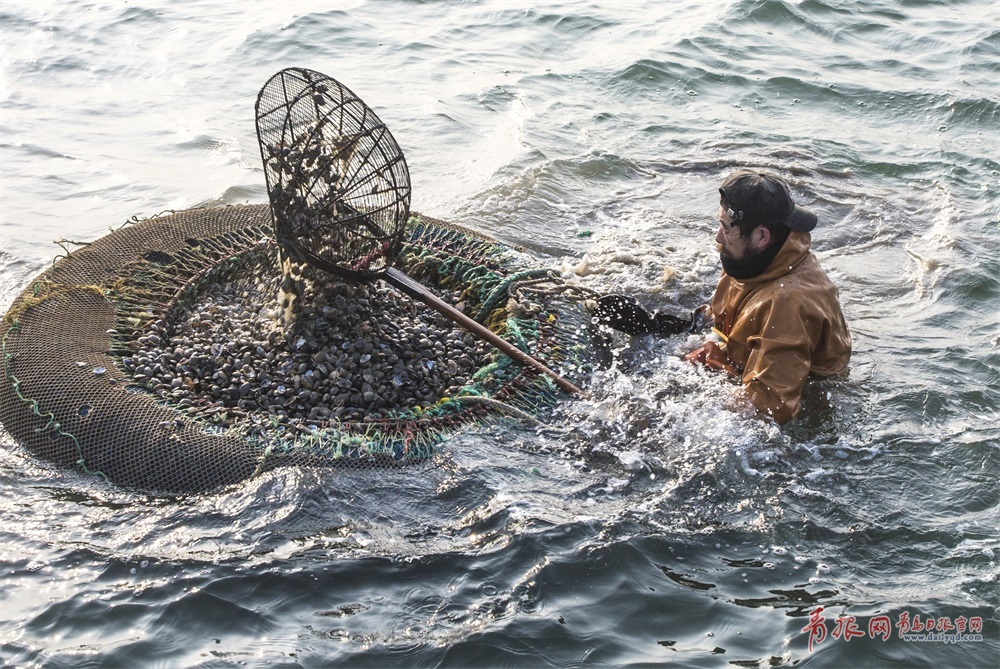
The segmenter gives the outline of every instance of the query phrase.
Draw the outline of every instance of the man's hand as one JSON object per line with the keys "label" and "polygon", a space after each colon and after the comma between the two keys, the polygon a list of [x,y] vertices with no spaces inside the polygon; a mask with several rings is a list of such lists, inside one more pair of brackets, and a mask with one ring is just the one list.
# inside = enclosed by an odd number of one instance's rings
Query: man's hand
{"label": "man's hand", "polygon": [[733,364],[729,360],[724,350],[717,344],[711,341],[707,341],[703,345],[683,356],[683,360],[695,364],[701,364],[713,370],[724,371],[731,377],[735,378],[740,376],[739,372]]}

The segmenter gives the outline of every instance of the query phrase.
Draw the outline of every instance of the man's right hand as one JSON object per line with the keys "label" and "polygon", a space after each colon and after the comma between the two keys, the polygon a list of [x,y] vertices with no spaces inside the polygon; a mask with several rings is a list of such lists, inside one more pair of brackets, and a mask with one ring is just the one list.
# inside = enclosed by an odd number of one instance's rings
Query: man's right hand
{"label": "man's right hand", "polygon": [[701,364],[710,369],[720,371],[724,371],[731,377],[736,378],[740,376],[739,371],[728,358],[725,351],[717,344],[711,341],[707,341],[698,348],[684,355],[683,360],[695,364]]}

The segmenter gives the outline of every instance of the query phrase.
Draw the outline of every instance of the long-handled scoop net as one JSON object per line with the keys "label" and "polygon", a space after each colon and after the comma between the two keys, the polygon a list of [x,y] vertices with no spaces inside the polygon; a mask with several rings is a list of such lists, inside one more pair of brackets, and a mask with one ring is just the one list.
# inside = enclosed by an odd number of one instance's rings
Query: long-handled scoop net
{"label": "long-handled scoop net", "polygon": [[403,246],[411,192],[409,174],[402,151],[388,130],[371,109],[346,87],[326,75],[304,68],[289,68],[276,73],[261,89],[255,106],[257,133],[279,247],[304,262],[352,281],[381,279],[451,319],[514,360],[551,377],[566,392],[583,394],[582,390],[534,358],[445,302],[392,265]]}

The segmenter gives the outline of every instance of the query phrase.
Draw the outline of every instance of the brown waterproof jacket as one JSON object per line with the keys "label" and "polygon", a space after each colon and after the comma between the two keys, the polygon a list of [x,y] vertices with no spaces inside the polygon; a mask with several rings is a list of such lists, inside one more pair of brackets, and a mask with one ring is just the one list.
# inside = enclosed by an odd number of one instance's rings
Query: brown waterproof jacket
{"label": "brown waterproof jacket", "polygon": [[763,274],[742,282],[723,273],[711,304],[716,330],[723,336],[727,356],[740,372],[745,392],[758,413],[771,416],[781,425],[798,415],[803,390],[810,374],[827,375],[839,373],[847,367],[851,353],[851,336],[839,303],[837,288],[829,279],[810,250],[809,233],[792,232],[774,260]]}

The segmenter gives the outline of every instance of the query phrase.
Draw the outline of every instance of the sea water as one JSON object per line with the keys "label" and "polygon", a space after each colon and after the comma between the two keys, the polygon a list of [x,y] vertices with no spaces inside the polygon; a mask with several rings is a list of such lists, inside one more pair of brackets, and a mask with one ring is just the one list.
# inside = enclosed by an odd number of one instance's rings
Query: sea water
{"label": "sea water", "polygon": [[0,664],[15,666],[817,666],[995,666],[1000,655],[997,614],[1000,405],[1000,133],[1000,5],[991,0],[793,0],[566,2],[403,0],[312,2],[5,0],[0,7],[0,307],[4,307],[66,247],[95,239],[131,219],[194,206],[267,201],[252,117],[256,93],[269,76],[287,66],[309,67],[339,79],[375,109],[402,147],[411,171],[414,209],[495,235],[592,290],[632,294],[650,307],[683,316],[709,299],[720,270],[714,243],[718,183],[738,166],[768,169],[787,178],[797,199],[820,215],[812,246],[839,290],[855,344],[850,370],[843,378],[810,385],[802,417],[782,429],[744,416],[727,381],[679,361],[700,336],[628,342],[615,369],[593,375],[590,399],[564,401],[540,429],[520,423],[459,433],[428,466],[388,470],[281,469],[214,494],[164,498],[119,489],[85,473],[53,467],[0,435]]}

